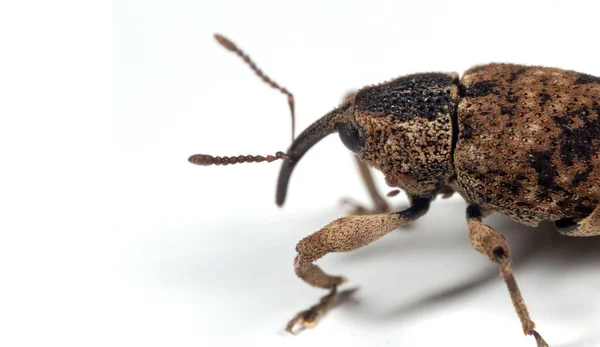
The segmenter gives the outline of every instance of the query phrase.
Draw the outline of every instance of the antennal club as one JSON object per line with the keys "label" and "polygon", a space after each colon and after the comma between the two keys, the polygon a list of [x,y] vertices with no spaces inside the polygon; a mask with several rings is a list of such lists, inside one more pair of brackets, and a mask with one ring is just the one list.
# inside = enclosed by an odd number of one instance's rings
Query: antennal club
{"label": "antennal club", "polygon": [[274,155],[267,155],[266,157],[259,155],[254,155],[226,156],[221,157],[217,156],[213,156],[204,154],[199,154],[193,155],[188,158],[188,161],[193,164],[202,166],[221,165],[231,165],[240,163],[261,162],[267,161],[269,163],[279,159],[290,159],[285,153],[279,151]]}
{"label": "antennal club", "polygon": [[231,41],[225,37],[219,34],[215,34],[214,37],[217,41],[221,45],[228,50],[233,52],[241,58],[256,74],[263,81],[273,88],[277,89],[283,94],[287,95],[288,102],[291,113],[292,127],[292,143],[295,138],[295,122],[294,99],[293,95],[286,88],[282,87],[263,73],[251,59],[251,58],[240,49]]}

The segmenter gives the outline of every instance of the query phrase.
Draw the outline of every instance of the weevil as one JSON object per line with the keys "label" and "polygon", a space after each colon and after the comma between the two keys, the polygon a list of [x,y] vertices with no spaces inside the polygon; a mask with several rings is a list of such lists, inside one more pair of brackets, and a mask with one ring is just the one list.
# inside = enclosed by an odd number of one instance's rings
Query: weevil
{"label": "weevil", "polygon": [[[347,96],[341,104],[311,125],[295,139],[292,125],[292,143],[288,150],[272,156],[215,157],[208,155],[193,155],[188,160],[197,165],[228,164],[242,162],[283,160],[277,184],[276,203],[283,206],[291,173],[305,153],[324,137],[337,132],[342,142],[358,158],[360,171],[375,205],[374,209],[336,220],[297,243],[294,267],[296,275],[309,284],[330,291],[317,304],[296,314],[286,327],[291,333],[296,325],[311,327],[332,306],[344,277],[328,275],[313,262],[330,253],[353,251],[424,215],[437,195],[449,196],[456,191],[468,204],[465,215],[469,238],[473,248],[497,264],[525,334],[534,336],[538,347],[549,346],[536,330],[514,276],[510,260],[510,250],[504,236],[481,220],[493,213],[499,213],[527,226],[536,226],[543,221],[552,221],[560,234],[577,237],[600,236],[600,77],[556,68],[497,63],[472,67],[459,77],[457,73],[419,73],[399,77],[386,82],[365,87]],[[393,213],[386,201],[377,193],[368,167],[381,170],[389,186],[407,193],[411,207]],[[294,104],[292,94],[265,76],[243,52],[223,36],[214,35],[223,46],[241,56],[265,82],[287,95],[294,124]]]}

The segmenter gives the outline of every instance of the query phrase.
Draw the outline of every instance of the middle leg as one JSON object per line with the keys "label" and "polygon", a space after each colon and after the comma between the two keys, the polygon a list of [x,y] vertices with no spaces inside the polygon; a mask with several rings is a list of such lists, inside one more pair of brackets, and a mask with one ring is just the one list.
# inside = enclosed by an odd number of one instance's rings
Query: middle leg
{"label": "middle leg", "polygon": [[373,209],[367,208],[358,203],[357,203],[350,199],[343,199],[342,202],[349,205],[353,208],[349,215],[362,215],[390,212],[391,208],[387,201],[380,195],[378,191],[372,176],[371,170],[366,163],[362,162],[357,156],[354,156],[360,175],[366,187],[370,197],[374,205]]}
{"label": "middle leg", "polygon": [[469,205],[467,209],[467,218],[470,241],[474,249],[487,256],[492,261],[498,263],[500,269],[500,273],[507,286],[513,305],[521,322],[524,333],[535,337],[538,347],[548,347],[547,343],[535,329],[535,324],[531,319],[525,303],[516,281],[514,275],[509,256],[510,251],[507,243],[505,237],[487,225],[482,222],[483,212],[479,206],[475,205]]}

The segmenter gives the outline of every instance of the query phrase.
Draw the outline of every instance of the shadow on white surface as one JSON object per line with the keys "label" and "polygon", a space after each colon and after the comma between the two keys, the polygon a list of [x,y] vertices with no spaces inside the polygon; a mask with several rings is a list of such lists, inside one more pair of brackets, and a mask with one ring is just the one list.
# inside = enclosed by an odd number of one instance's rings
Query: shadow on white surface
{"label": "shadow on white surface", "polygon": [[[401,229],[366,247],[351,253],[329,255],[318,262],[326,272],[346,275],[350,280],[342,289],[358,289],[323,319],[317,328],[303,331],[296,339],[286,335],[282,329],[294,313],[313,304],[325,291],[310,287],[295,277],[292,266],[295,242],[336,218],[339,211],[303,215],[287,213],[285,217],[274,218],[214,221],[169,231],[139,246],[140,253],[130,260],[130,277],[141,287],[160,293],[162,300],[179,302],[186,313],[180,316],[195,322],[193,331],[182,332],[190,323],[172,327],[178,334],[188,336],[187,343],[199,339],[213,344],[280,339],[279,345],[313,344],[323,345],[332,341],[343,341],[348,345],[389,345],[422,346],[443,344],[470,346],[534,346],[533,337],[523,337],[520,325],[496,266],[472,249],[468,240],[464,218],[464,202],[453,198],[449,201],[437,201],[430,213],[407,229]],[[599,239],[572,239],[559,235],[547,225],[537,229],[523,227],[501,216],[492,216],[486,220],[506,236],[511,246],[517,279],[539,332],[554,346],[597,346],[599,339],[596,333],[600,319],[598,253]],[[171,324],[181,318],[169,317]]]}

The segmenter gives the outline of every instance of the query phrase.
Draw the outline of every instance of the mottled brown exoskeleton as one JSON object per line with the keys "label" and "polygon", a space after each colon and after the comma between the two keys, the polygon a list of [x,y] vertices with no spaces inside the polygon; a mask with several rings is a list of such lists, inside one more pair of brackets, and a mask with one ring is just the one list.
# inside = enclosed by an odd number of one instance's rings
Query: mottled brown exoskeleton
{"label": "mottled brown exoskeleton", "polygon": [[[504,236],[482,222],[482,218],[494,212],[501,213],[522,224],[535,226],[542,221],[553,221],[558,231],[569,236],[585,237],[600,235],[600,78],[580,73],[553,68],[507,64],[489,64],[470,68],[461,78],[455,73],[422,73],[400,77],[384,83],[363,88],[347,96],[341,105],[314,123],[297,138],[286,153],[279,152],[276,156],[218,157],[199,155],[190,157],[191,162],[201,165],[284,159],[277,186],[276,203],[281,206],[285,200],[288,183],[294,167],[308,150],[327,135],[338,132],[342,142],[361,161],[359,167],[377,208],[368,213],[338,219],[298,243],[294,266],[296,274],[310,285],[330,290],[316,305],[297,314],[286,327],[291,332],[295,325],[313,326],[332,304],[343,277],[327,275],[314,262],[328,253],[355,250],[424,215],[438,194],[451,195],[454,190],[467,201],[466,219],[471,245],[498,265],[525,333],[534,336],[539,347],[548,345],[536,331],[514,277],[510,262],[510,251]],[[412,204],[407,210],[390,213],[388,204],[376,192],[367,165],[384,173],[388,185],[404,190]],[[246,59],[264,80],[287,94],[293,111],[293,99],[289,93],[264,76],[246,56],[229,41],[217,35],[221,43]]]}

